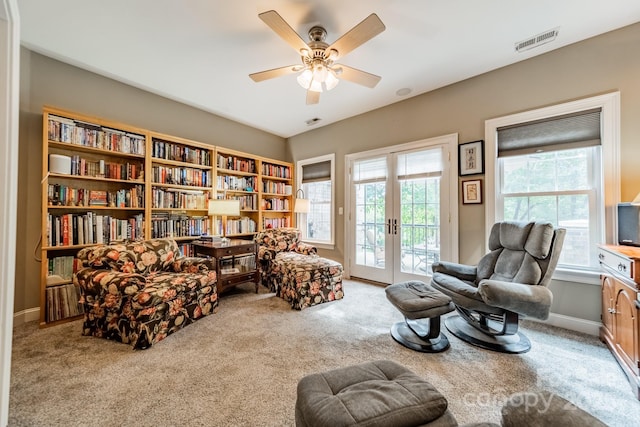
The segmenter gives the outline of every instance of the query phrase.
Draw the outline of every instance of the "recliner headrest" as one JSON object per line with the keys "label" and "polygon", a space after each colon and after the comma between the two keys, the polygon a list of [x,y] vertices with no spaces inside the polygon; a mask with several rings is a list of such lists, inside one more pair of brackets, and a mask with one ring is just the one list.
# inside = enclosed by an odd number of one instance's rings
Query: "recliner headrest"
{"label": "recliner headrest", "polygon": [[554,228],[552,224],[548,222],[529,222],[529,223],[509,221],[495,223],[491,230],[488,244],[491,251],[502,248],[518,251],[524,250],[537,259],[543,259],[547,257],[551,248],[554,232]]}

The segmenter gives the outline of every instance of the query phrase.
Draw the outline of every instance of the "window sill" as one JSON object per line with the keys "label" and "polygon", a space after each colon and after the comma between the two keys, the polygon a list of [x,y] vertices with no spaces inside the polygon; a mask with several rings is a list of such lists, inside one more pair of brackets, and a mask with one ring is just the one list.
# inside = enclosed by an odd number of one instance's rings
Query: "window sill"
{"label": "window sill", "polygon": [[558,280],[579,283],[590,285],[600,285],[600,271],[598,270],[584,271],[586,270],[574,270],[565,268],[563,269],[557,268],[553,276],[553,280]]}

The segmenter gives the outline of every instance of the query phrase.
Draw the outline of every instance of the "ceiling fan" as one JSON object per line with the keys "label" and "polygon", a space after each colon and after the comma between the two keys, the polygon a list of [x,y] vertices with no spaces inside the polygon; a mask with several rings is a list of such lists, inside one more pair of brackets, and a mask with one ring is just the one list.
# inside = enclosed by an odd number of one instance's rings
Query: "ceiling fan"
{"label": "ceiling fan", "polygon": [[376,86],[382,77],[334,62],[385,30],[385,26],[374,12],[330,45],[325,42],[327,32],[323,27],[315,26],[308,31],[310,42],[306,43],[276,11],[270,10],[258,15],[266,24],[301,55],[302,65],[292,65],[250,74],[251,79],[257,82],[294,73],[300,73],[297,79],[299,84],[307,90],[306,104],[315,104],[319,102],[320,93],[324,90],[332,90],[338,83],[340,78],[371,88]]}

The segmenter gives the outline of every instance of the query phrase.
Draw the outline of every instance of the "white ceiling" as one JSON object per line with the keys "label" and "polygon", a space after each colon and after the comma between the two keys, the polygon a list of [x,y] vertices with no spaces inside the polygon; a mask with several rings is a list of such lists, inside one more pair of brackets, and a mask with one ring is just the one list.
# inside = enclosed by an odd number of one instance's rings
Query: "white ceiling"
{"label": "white ceiling", "polygon": [[[390,104],[618,28],[640,21],[640,0],[632,0],[412,0],[18,0],[22,45],[34,51],[212,113],[285,137],[291,136]],[[305,90],[297,84],[295,74],[255,84],[249,77],[250,73],[299,63],[300,56],[257,17],[258,13],[275,9],[305,41],[310,27],[320,25],[326,28],[329,45],[370,14],[375,12],[386,25],[386,30],[341,59],[340,63],[381,76],[381,81],[373,90],[344,80],[331,92],[323,92],[318,105],[306,106]],[[555,41],[523,53],[515,53],[514,43],[557,27],[560,33]],[[399,96],[395,93],[402,88],[412,89],[409,95]],[[320,117],[320,122],[310,128],[305,121]]]}

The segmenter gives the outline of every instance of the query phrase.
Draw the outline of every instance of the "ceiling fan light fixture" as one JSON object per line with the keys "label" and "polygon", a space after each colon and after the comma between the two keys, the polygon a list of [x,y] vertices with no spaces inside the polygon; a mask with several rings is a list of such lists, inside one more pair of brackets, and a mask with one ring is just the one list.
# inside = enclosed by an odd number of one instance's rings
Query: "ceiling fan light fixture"
{"label": "ceiling fan light fixture", "polygon": [[324,83],[327,91],[331,90],[336,87],[339,82],[339,80],[336,75],[335,71],[331,69],[328,69],[327,77],[326,78]]}
{"label": "ceiling fan light fixture", "polygon": [[298,75],[297,80],[300,85],[301,86],[305,89],[309,89],[310,86],[313,78],[313,74],[311,70],[307,68]]}

